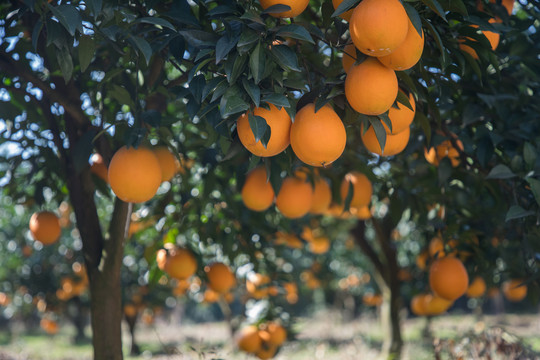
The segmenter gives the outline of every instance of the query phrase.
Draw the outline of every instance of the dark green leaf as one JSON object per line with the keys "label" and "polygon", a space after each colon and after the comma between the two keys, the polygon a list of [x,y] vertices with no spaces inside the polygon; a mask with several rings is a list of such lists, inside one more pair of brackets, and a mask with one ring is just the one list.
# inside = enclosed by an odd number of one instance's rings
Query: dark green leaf
{"label": "dark green leaf", "polygon": [[228,76],[229,83],[232,84],[236,83],[236,82],[238,78],[244,71],[246,67],[248,56],[246,55],[240,55],[242,56],[237,56],[235,57],[231,72],[227,72]]}
{"label": "dark green leaf", "polygon": [[216,77],[206,82],[206,83],[203,89],[202,94],[201,101],[203,101],[207,98],[210,93],[214,92],[217,86],[221,83],[226,83],[226,80],[222,77]]}
{"label": "dark green leaf", "polygon": [[39,19],[34,26],[34,28],[32,32],[32,46],[35,52],[36,50],[37,52],[37,45],[39,38],[39,36],[44,25],[41,19]]}
{"label": "dark green leaf", "polygon": [[176,60],[181,62],[183,59],[185,51],[185,42],[184,38],[180,36],[177,36],[170,40],[169,45],[169,49],[170,53],[174,56]]}
{"label": "dark green leaf", "polygon": [[134,103],[129,93],[125,88],[115,84],[114,83],[112,92],[110,94],[112,97],[118,101],[120,105],[126,105],[130,107],[130,109],[134,109],[135,108]]}
{"label": "dark green leaf", "polygon": [[298,59],[295,52],[286,45],[279,45],[271,47],[271,53],[273,54],[276,61],[284,70],[300,71],[298,64]]}
{"label": "dark green leaf", "polygon": [[386,112],[377,116],[384,124],[386,124],[391,133],[393,131],[392,127],[392,123],[388,115],[388,112]]}
{"label": "dark green leaf", "polygon": [[161,123],[161,114],[159,111],[155,110],[150,110],[146,111],[141,112],[141,120],[151,126],[158,129]]}
{"label": "dark green leaf", "polygon": [[66,83],[71,79],[73,71],[73,64],[71,55],[69,51],[66,47],[62,47],[56,51],[56,57],[63,76]]}
{"label": "dark green leaf", "polygon": [[408,96],[403,92],[402,91],[398,91],[397,99],[397,102],[402,104],[406,107],[412,111],[413,111],[413,109]]}
{"label": "dark green leaf", "polygon": [[528,211],[519,206],[515,205],[511,206],[506,215],[505,221],[509,221],[512,220],[529,216],[535,215],[535,211]]}
{"label": "dark green leaf", "polygon": [[291,7],[287,5],[281,4],[277,4],[269,7],[262,11],[262,14],[269,14],[280,13],[285,12],[291,10]]}
{"label": "dark green leaf", "polygon": [[249,109],[249,104],[244,101],[240,94],[239,88],[233,87],[228,89],[225,93],[221,99],[220,106],[220,112],[223,118],[227,118],[231,115],[243,112]]}
{"label": "dark green leaf", "polygon": [[538,205],[540,206],[540,181],[536,179],[529,177],[525,179],[528,182],[535,199]]}
{"label": "dark green leaf", "polygon": [[130,40],[144,57],[145,60],[148,65],[149,63],[153,53],[153,51],[149,43],[144,39],[140,37],[134,36],[130,38]]}
{"label": "dark green leaf", "polygon": [[146,23],[162,27],[164,28],[168,28],[174,31],[177,29],[168,21],[164,19],[155,17],[144,17],[138,19],[133,22],[134,24],[139,23]]}
{"label": "dark green leaf", "polygon": [[229,85],[228,82],[224,81],[217,85],[212,94],[212,98],[211,98],[210,102],[214,102],[215,101],[219,98],[229,89]]}
{"label": "dark green leaf", "polygon": [[328,103],[331,99],[327,97],[318,97],[316,101],[315,102],[315,110],[314,108],[315,113],[317,112]]}
{"label": "dark green leaf", "polygon": [[380,119],[376,117],[369,116],[368,118],[371,125],[374,129],[376,137],[380,145],[383,155],[386,142],[386,131],[384,128]]}
{"label": "dark green leaf", "polygon": [[94,41],[91,36],[84,35],[80,37],[78,48],[79,56],[79,60],[81,68],[81,72],[85,71],[89,65],[95,53],[96,46]]}
{"label": "dark green leaf", "polygon": [[95,18],[98,16],[101,11],[102,7],[102,0],[85,0],[85,3],[88,7],[91,13],[94,17]]}
{"label": "dark green leaf", "polygon": [[268,94],[263,96],[262,101],[276,105],[279,108],[283,107],[287,108],[291,106],[286,96],[281,94],[271,93],[273,94]]}
{"label": "dark green leaf", "polygon": [[361,0],[345,0],[341,2],[341,3],[337,8],[332,15],[332,17],[336,17],[344,13],[350,9],[356,6],[360,1]]}
{"label": "dark green leaf", "polygon": [[247,30],[243,31],[239,39],[237,44],[237,48],[240,54],[243,54],[251,49],[254,44],[259,40],[259,36],[258,35],[255,31],[250,30]]}
{"label": "dark green leaf", "polygon": [[431,23],[430,21],[426,20],[424,22],[425,25],[428,29],[431,34],[434,38],[437,45],[441,54],[441,64],[444,71],[449,64],[449,59],[442,41],[440,36],[438,32],[435,28]]}
{"label": "dark green leaf", "polygon": [[426,137],[427,144],[431,142],[431,125],[428,119],[421,111],[417,111],[415,115],[415,117],[413,121],[414,123],[418,123],[421,127]]}
{"label": "dark green leaf", "polygon": [[437,0],[420,0],[431,9],[444,20],[447,21],[444,10],[440,4]]}
{"label": "dark green leaf", "polygon": [[256,107],[259,107],[260,103],[260,88],[252,82],[248,80],[245,78],[243,78],[242,81],[243,86],[247,93],[249,95]]}
{"label": "dark green leaf", "polygon": [[124,141],[127,147],[131,147],[138,148],[141,143],[144,139],[146,135],[146,128],[129,128],[124,135]]}
{"label": "dark green leaf", "polygon": [[452,173],[452,166],[451,162],[448,157],[444,157],[440,162],[437,169],[438,175],[439,186],[443,187],[446,182],[447,182],[450,177]]}
{"label": "dark green leaf", "polygon": [[216,44],[216,64],[217,64],[228,55],[231,50],[235,47],[239,39],[238,37],[231,37],[227,34],[219,39]]}
{"label": "dark green leaf", "polygon": [[524,155],[524,159],[527,165],[531,168],[533,168],[536,162],[537,156],[538,155],[536,149],[531,143],[527,142],[524,145],[523,153]]}
{"label": "dark green leaf", "polygon": [[507,166],[502,164],[498,164],[493,168],[492,169],[486,177],[486,179],[507,179],[512,178],[516,176]]}
{"label": "dark green leaf", "polygon": [[411,22],[420,36],[422,36],[423,31],[422,30],[422,22],[421,18],[415,8],[407,3],[404,2],[403,5],[406,11]]}
{"label": "dark green leaf", "polygon": [[66,5],[52,6],[49,3],[48,6],[53,14],[66,29],[72,37],[75,35],[75,31],[78,30],[82,33],[82,18],[79,12],[75,6],[71,5]]}
{"label": "dark green leaf", "polygon": [[264,48],[262,48],[259,42],[251,54],[250,59],[250,68],[253,79],[256,85],[259,83],[265,71],[265,63]]}
{"label": "dark green leaf", "polygon": [[449,8],[448,8],[450,11],[459,13],[465,17],[468,17],[468,12],[466,7],[462,0],[450,0],[452,1],[448,1]]}
{"label": "dark green leaf", "polygon": [[270,131],[270,127],[268,125],[266,121],[263,117],[254,115],[250,113],[249,112],[248,117],[250,128],[255,138],[256,143],[260,141],[263,137],[267,131]]}
{"label": "dark green leaf", "polygon": [[343,212],[345,212],[349,211],[350,207],[354,194],[354,188],[353,183],[349,181],[348,184],[349,184],[347,194],[344,200],[343,198]]}
{"label": "dark green leaf", "polygon": [[276,35],[283,37],[287,37],[304,41],[314,44],[313,39],[307,30],[302,26],[295,24],[291,24],[280,28],[277,32]]}
{"label": "dark green leaf", "polygon": [[217,35],[205,31],[193,29],[191,30],[184,30],[179,32],[189,44],[197,48],[208,47],[215,47],[218,39]]}

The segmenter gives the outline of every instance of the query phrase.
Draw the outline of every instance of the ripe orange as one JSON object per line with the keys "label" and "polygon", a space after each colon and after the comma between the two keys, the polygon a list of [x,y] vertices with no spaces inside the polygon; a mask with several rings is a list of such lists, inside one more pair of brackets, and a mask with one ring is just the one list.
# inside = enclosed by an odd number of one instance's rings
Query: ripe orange
{"label": "ripe orange", "polygon": [[264,157],[268,157],[276,155],[280,153],[286,149],[290,143],[290,139],[289,135],[291,127],[291,119],[287,112],[284,108],[279,109],[271,103],[268,110],[264,108],[260,107],[253,110],[252,114],[264,118],[271,131],[270,138],[265,149],[261,141],[256,142],[250,126],[248,113],[243,114],[237,121],[237,130],[239,138],[241,142],[247,150],[257,156]]}
{"label": "ripe orange", "polygon": [[321,214],[325,213],[328,209],[332,200],[331,187],[325,179],[319,177],[315,182],[313,190],[313,196],[311,206],[309,210],[310,214]]}
{"label": "ripe orange", "polygon": [[369,294],[365,294],[362,298],[363,303],[367,306],[379,306],[383,303],[383,298],[381,294],[377,294],[367,293]]}
{"label": "ripe orange", "polygon": [[359,64],[352,66],[349,70],[345,82],[345,94],[348,101],[352,108],[358,112],[367,115],[378,115],[383,113],[390,109],[396,98],[398,93],[398,83],[395,71],[383,65],[375,58],[369,58]]}
{"label": "ripe orange", "polygon": [[266,275],[256,273],[249,276],[246,280],[246,290],[253,298],[257,299],[261,299],[267,297],[269,288],[267,285],[270,283],[271,279]]}
{"label": "ripe orange", "polygon": [[328,238],[326,237],[314,237],[308,244],[309,251],[315,254],[323,254],[327,252],[330,248],[330,242]]}
{"label": "ripe orange", "polygon": [[426,306],[426,311],[427,315],[438,315],[443,313],[449,309],[453,305],[453,301],[448,300],[432,294],[428,294],[424,299]]}
{"label": "ripe orange", "polygon": [[[445,140],[434,148],[424,149],[424,155],[427,161],[433,165],[438,166],[440,162],[443,158],[448,157],[450,160],[453,167],[457,167],[460,162],[460,156],[459,151],[455,148],[450,140]],[[462,152],[464,148],[462,142],[458,139],[456,143]]]}
{"label": "ripe orange", "polygon": [[278,18],[282,18],[295,17],[302,13],[308,6],[309,0],[260,0],[261,5],[263,9],[267,9],[268,7],[279,4],[288,5],[291,9],[287,11],[279,13],[273,13],[269,15]]}
{"label": "ripe orange", "polygon": [[275,346],[279,346],[284,343],[287,338],[287,332],[285,328],[279,324],[274,322],[269,322],[266,327],[266,331],[270,334],[270,338],[268,339],[269,343],[275,345]]}
{"label": "ripe orange", "polygon": [[[168,249],[168,253],[165,249],[160,249],[157,254],[157,260],[158,267],[164,271],[173,278],[181,280],[187,279],[193,275],[197,269],[197,261],[193,254],[189,250],[181,248],[171,247],[173,248]],[[163,253],[165,253],[165,261],[163,264]]]}
{"label": "ripe orange", "polygon": [[408,20],[408,29],[406,37],[402,44],[389,55],[379,57],[378,59],[386,66],[397,71],[401,71],[409,69],[415,65],[419,60],[423,52],[424,44],[424,34],[422,29],[421,35],[419,35],[416,29],[410,20]]}
{"label": "ripe orange", "polygon": [[344,202],[347,196],[351,182],[353,186],[353,195],[351,200],[350,207],[361,207],[366,206],[370,203],[373,190],[371,181],[362,173],[357,171],[353,171],[345,175],[341,185],[340,191],[342,200]]}
{"label": "ripe orange", "polygon": [[361,135],[363,143],[367,150],[380,156],[390,156],[395,155],[403,151],[406,147],[408,143],[410,135],[410,128],[407,128],[401,132],[396,134],[386,134],[386,141],[384,149],[384,153],[381,149],[381,147],[374,130],[372,126],[363,134],[363,126],[361,127],[362,135]]}
{"label": "ripe orange", "polygon": [[307,214],[311,207],[313,195],[313,190],[310,183],[305,180],[305,175],[303,176],[298,170],[295,175],[284,179],[276,199],[276,205],[278,209],[285,217],[292,218],[299,218]]}
{"label": "ripe orange", "polygon": [[344,47],[342,59],[342,66],[346,73],[348,73],[350,69],[355,63],[357,59],[356,58],[356,48],[353,44],[349,44]]}
{"label": "ripe orange", "polygon": [[366,220],[371,218],[372,216],[371,210],[370,210],[369,206],[360,206],[362,207],[355,208],[351,208],[351,210],[354,209],[356,210],[356,215],[358,219],[362,220]]}
{"label": "ripe orange", "polygon": [[259,336],[257,327],[253,325],[245,327],[241,329],[236,337],[236,343],[239,349],[245,352],[250,353],[256,353],[261,347],[261,339]]}
{"label": "ripe orange", "polygon": [[416,262],[417,267],[421,270],[425,270],[427,266],[428,256],[429,258],[429,253],[428,251],[424,251],[417,255]]}
{"label": "ripe orange", "polygon": [[93,173],[99,177],[106,182],[108,182],[108,170],[102,157],[99,153],[94,153],[90,158],[91,165],[90,170]]}
{"label": "ripe orange", "polygon": [[274,191],[271,185],[267,180],[267,173],[264,166],[260,166],[251,171],[247,176],[242,189],[242,199],[246,207],[254,211],[263,211],[269,208],[273,203],[275,195]]}
{"label": "ripe orange", "polygon": [[[500,39],[500,34],[494,32],[488,31],[481,31],[488,40],[491,46],[491,50],[495,50],[498,46]],[[478,55],[474,49],[468,45],[464,44],[461,39],[459,46],[461,50],[470,54],[473,58],[477,60],[479,59]],[[502,20],[493,18],[488,21],[491,23],[499,22]],[[474,28],[478,28],[478,25],[470,25]],[[472,41],[477,41],[470,38],[465,38]]]}
{"label": "ripe orange", "polygon": [[298,158],[305,163],[314,166],[325,166],[333,162],[340,157],[345,148],[346,142],[346,133],[345,128],[340,118],[330,106],[325,105],[315,113],[315,104],[308,104],[298,111],[290,130],[290,140],[292,149]]}
{"label": "ripe orange", "polygon": [[108,177],[110,185],[117,197],[126,202],[139,203],[149,200],[155,195],[161,183],[162,175],[158,159],[152,150],[144,147],[140,147],[136,149],[133,147],[128,148],[124,146],[117,151],[111,160],[108,172]]}
{"label": "ripe orange", "polygon": [[483,278],[479,276],[476,276],[469,286],[466,292],[466,295],[470,298],[476,298],[480,297],[484,295],[486,291],[486,284]]}
{"label": "ripe orange", "polygon": [[[353,8],[349,10],[348,10],[340,15],[341,18],[347,21],[350,21],[350,19],[354,10],[354,8]],[[332,0],[332,3],[335,10],[337,10],[338,6],[344,1],[342,0]]]}
{"label": "ripe orange", "polygon": [[33,214],[30,219],[29,226],[30,231],[34,239],[40,242],[44,245],[50,245],[56,242],[59,238],[61,234],[61,229],[59,219],[53,212],[47,211],[41,211]]}
{"label": "ripe orange", "polygon": [[399,0],[363,0],[354,10],[350,20],[349,28],[351,37],[356,47],[362,52],[367,55],[376,57],[388,55],[398,48],[404,41],[407,35],[409,18],[403,6]]}
{"label": "ripe orange", "polygon": [[527,289],[528,291],[527,285],[523,284],[523,279],[510,279],[512,280],[505,281],[502,285],[502,290],[504,295],[506,299],[512,302],[519,302],[525,298],[527,294]]}
{"label": "ripe orange", "polygon": [[211,289],[206,289],[203,296],[203,301],[207,303],[215,303],[219,301],[221,295],[213,290]]}
{"label": "ripe orange", "polygon": [[57,322],[53,320],[45,318],[42,318],[40,322],[40,327],[45,330],[45,332],[51,335],[57,334],[59,327]]}
{"label": "ripe orange", "polygon": [[427,309],[427,303],[426,298],[429,294],[416,294],[411,300],[411,301],[410,305],[412,313],[418,316],[424,316],[428,314]]}
{"label": "ripe orange", "polygon": [[274,241],[276,245],[285,245],[291,248],[299,249],[303,248],[304,244],[303,243],[298,237],[294,235],[281,232],[277,232],[275,236],[277,236],[276,237]]}
{"label": "ripe orange", "polygon": [[174,154],[165,146],[159,146],[152,149],[157,158],[161,169],[161,173],[162,177],[161,181],[169,181],[180,169],[180,163]]}
{"label": "ripe orange", "polygon": [[[390,133],[390,130],[384,122],[383,122],[386,132],[394,135],[399,133],[407,129],[411,124],[415,116],[416,106],[413,94],[411,92],[409,95],[409,100],[412,110],[406,106],[398,102],[397,103],[397,108],[391,107],[388,112],[388,116],[391,122],[392,126],[392,130]],[[398,90],[403,93],[402,89]]]}
{"label": "ripe orange", "polygon": [[208,279],[210,288],[216,292],[222,294],[227,293],[236,283],[236,279],[234,274],[228,266],[219,262],[217,262],[205,267],[205,271]]}
{"label": "ripe orange", "polygon": [[434,261],[429,270],[429,281],[432,291],[438,296],[447,300],[454,301],[465,293],[469,284],[468,274],[462,262],[458,259],[454,257],[444,257]]}
{"label": "ripe orange", "polygon": [[429,244],[429,253],[431,257],[434,257],[441,258],[445,256],[444,246],[444,242],[440,236],[436,236],[434,237],[433,237]]}

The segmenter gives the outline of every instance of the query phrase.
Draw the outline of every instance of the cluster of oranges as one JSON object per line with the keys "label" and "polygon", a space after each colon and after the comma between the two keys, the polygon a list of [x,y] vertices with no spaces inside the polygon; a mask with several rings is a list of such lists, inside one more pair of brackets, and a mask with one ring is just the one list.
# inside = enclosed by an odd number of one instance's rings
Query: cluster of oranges
{"label": "cluster of oranges", "polygon": [[280,346],[284,343],[287,338],[287,331],[282,325],[276,322],[267,322],[257,325],[251,325],[243,327],[236,335],[236,343],[239,349],[247,353],[253,354],[260,359],[269,359],[273,357]]}
{"label": "cluster of oranges", "polygon": [[[294,175],[284,179],[276,197],[264,166],[259,166],[247,174],[246,180],[241,191],[243,201],[246,207],[254,211],[265,211],[275,202],[277,208],[283,216],[293,219],[301,217],[309,213],[314,214],[322,214],[338,216],[343,213],[343,205],[332,204],[332,193],[330,185],[327,180],[315,173],[313,183],[309,182],[307,170],[303,168],[297,170]],[[371,181],[362,173],[354,171],[346,174],[341,184],[340,191],[342,202],[349,196],[349,189],[353,189],[350,204],[350,214],[358,214],[358,218],[369,218],[370,214],[368,206],[373,192]]]}

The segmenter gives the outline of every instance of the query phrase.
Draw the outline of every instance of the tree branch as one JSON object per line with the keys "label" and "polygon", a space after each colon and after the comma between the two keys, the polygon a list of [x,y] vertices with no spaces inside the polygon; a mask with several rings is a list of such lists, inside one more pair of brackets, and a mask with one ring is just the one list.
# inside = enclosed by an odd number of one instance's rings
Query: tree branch
{"label": "tree branch", "polygon": [[388,283],[388,277],[387,270],[384,264],[380,260],[379,256],[365,237],[365,221],[359,220],[356,226],[351,230],[351,234],[353,235],[358,245],[370,260],[374,266],[377,272],[379,273],[386,283]]}

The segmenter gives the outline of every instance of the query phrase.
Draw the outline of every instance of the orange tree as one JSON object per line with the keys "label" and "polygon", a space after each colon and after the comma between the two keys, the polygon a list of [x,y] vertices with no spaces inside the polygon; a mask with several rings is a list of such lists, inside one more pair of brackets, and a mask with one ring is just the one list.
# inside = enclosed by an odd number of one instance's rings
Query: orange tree
{"label": "orange tree", "polygon": [[[3,183],[15,199],[40,198],[45,188],[56,201],[68,198],[74,210],[90,284],[94,355],[96,359],[122,359],[120,335],[121,305],[120,275],[125,237],[134,205],[125,201],[149,201],[142,206],[166,217],[165,224],[181,228],[181,244],[216,244],[229,257],[263,247],[271,254],[264,239],[279,229],[301,232],[310,200],[302,180],[317,180],[312,169],[297,171],[300,165],[321,166],[319,174],[330,179],[337,214],[354,207],[354,186],[341,185],[346,172],[364,171],[373,182],[378,211],[369,222],[351,220],[351,233],[376,270],[393,328],[387,348],[396,355],[400,353],[398,259],[391,233],[405,215],[422,225],[429,204],[444,204],[448,213],[444,223],[426,224],[457,235],[473,228],[488,237],[495,231],[506,239],[514,259],[526,259],[509,268],[528,279],[535,273],[534,240],[539,237],[535,223],[538,216],[537,142],[538,42],[538,5],[536,1],[505,2],[423,0],[419,1],[365,0],[291,2],[217,1],[141,1],[124,4],[99,0],[51,3],[39,0],[1,4],[2,42],[0,52],[2,103]],[[242,140],[238,118],[246,112],[253,139],[268,149],[273,142],[272,134],[284,134],[256,109],[271,106],[284,109],[293,120],[298,112],[299,126],[291,122],[291,148],[262,161],[278,201],[279,212],[255,214],[242,207],[239,194],[247,171],[262,162]],[[107,166],[116,151],[126,144],[131,149],[159,143],[186,154],[200,164],[190,182],[162,186],[156,197],[152,197],[162,179],[153,156],[134,155],[135,167],[126,166],[126,160],[113,162],[111,182],[116,198],[87,160],[96,151]],[[410,58],[419,56],[398,50],[402,43],[418,44],[424,38],[424,50],[416,66]],[[397,108],[416,110],[413,122],[398,120],[390,113]],[[344,70],[340,60],[351,41],[347,55],[355,61]],[[373,4],[387,8],[391,18],[380,17],[382,10],[366,11]],[[393,30],[378,43],[374,31]],[[279,196],[282,183],[288,195]],[[283,220],[281,213],[297,219]],[[283,179],[284,173],[298,177]]]}

